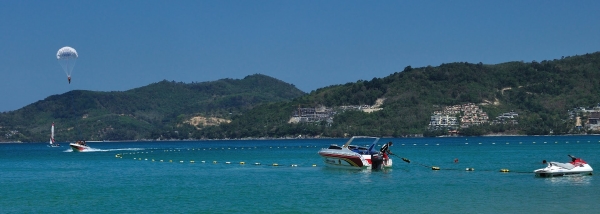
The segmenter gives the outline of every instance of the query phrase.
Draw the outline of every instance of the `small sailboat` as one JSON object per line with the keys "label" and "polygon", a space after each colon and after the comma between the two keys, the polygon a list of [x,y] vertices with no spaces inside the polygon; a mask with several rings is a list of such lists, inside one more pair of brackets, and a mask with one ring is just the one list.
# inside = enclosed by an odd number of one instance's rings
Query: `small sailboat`
{"label": "small sailboat", "polygon": [[54,137],[54,123],[52,123],[51,131],[51,135],[48,147],[61,147],[60,144],[56,143]]}

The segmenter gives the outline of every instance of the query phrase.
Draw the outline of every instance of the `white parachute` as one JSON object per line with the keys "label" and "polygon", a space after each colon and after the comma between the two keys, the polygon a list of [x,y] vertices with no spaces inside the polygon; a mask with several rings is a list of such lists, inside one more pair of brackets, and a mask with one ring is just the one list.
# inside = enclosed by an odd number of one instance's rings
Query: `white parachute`
{"label": "white parachute", "polygon": [[68,78],[70,84],[70,81],[71,75],[77,59],[78,58],[78,54],[76,50],[75,49],[71,47],[66,46],[61,48],[60,48],[57,53],[57,59],[59,63],[63,69]]}

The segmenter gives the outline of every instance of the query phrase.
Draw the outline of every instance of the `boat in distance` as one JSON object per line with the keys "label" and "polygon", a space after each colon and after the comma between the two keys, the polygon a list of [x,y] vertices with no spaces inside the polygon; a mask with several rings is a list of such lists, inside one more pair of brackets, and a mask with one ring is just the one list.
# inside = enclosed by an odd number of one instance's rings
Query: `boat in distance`
{"label": "boat in distance", "polygon": [[51,130],[51,135],[48,147],[61,147],[60,144],[59,144],[55,142],[54,133],[54,123],[52,123]]}
{"label": "boat in distance", "polygon": [[546,162],[546,160],[542,161],[548,164],[546,168],[534,170],[535,175],[538,177],[549,177],[564,176],[587,175],[592,175],[593,171],[592,167],[586,162],[580,158],[575,157],[570,155],[568,155],[573,160],[567,163],[551,162]]}
{"label": "boat in distance", "polygon": [[78,141],[74,143],[70,143],[70,145],[71,149],[75,152],[81,152],[92,149],[88,146],[87,145],[85,141]]}
{"label": "boat in distance", "polygon": [[[384,158],[384,155],[379,151],[373,149],[379,140],[381,138],[366,136],[352,136],[344,145],[340,146],[333,144],[326,148],[322,148],[318,153],[323,159],[326,166],[337,168],[356,169],[380,169],[384,167],[392,167],[392,158]],[[352,145],[353,141],[357,139],[369,139],[373,141],[369,147],[364,147]]]}

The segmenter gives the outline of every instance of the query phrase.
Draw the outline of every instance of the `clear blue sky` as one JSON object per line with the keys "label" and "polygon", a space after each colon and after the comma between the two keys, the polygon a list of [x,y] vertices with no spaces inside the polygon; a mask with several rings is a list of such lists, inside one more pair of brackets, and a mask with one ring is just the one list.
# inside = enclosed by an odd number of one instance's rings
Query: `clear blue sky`
{"label": "clear blue sky", "polygon": [[[408,66],[417,67],[453,62],[464,62],[493,64],[510,61],[538,61],[600,51],[600,1],[337,1],[159,1],[143,0],[109,1],[34,1],[21,0],[17,1],[0,1],[0,111],[15,110],[47,97],[77,89],[100,91],[123,91],[143,86],[166,79],[181,82],[199,82],[230,78],[240,79],[248,75],[260,73],[291,83],[306,92],[330,85],[387,76]],[[79,58],[73,72],[73,81],[69,86],[66,76],[56,60],[56,51],[63,46],[71,46],[79,52]]]}

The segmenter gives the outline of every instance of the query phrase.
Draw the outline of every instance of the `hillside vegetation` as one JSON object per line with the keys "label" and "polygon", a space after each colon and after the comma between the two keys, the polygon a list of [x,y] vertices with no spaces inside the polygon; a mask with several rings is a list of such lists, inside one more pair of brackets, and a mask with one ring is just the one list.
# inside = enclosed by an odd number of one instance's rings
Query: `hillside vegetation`
{"label": "hillside vegetation", "polygon": [[[435,136],[448,134],[446,130],[429,130],[428,126],[432,113],[448,106],[475,103],[493,118],[505,112],[514,111],[518,113],[518,124],[487,124],[458,129],[461,135],[480,135],[499,133],[536,135],[580,133],[567,111],[576,107],[596,106],[600,101],[600,52],[588,54],[538,62],[509,62],[491,65],[460,62],[416,68],[409,66],[386,77],[324,87],[305,94],[290,84],[262,75],[252,75],[240,80],[226,79],[210,82],[188,84],[164,81],[124,92],[107,92],[73,91],[60,95],[54,95],[15,111],[0,114],[0,141],[45,141],[48,137],[50,124],[54,121],[57,125],[57,139],[73,140],[198,139],[317,136],[330,137],[345,137],[353,135],[392,136]],[[325,106],[334,107],[353,105],[373,105],[377,100],[384,100],[381,110],[370,113],[359,111],[338,111],[331,122],[289,123],[291,116],[300,108]]]}
{"label": "hillside vegetation", "polygon": [[[448,134],[444,131],[428,131],[429,118],[435,110],[442,110],[440,107],[470,103],[478,104],[492,119],[503,112],[514,111],[519,112],[518,124],[505,124],[473,126],[459,130],[462,135],[479,135],[498,133],[537,135],[574,133],[574,123],[567,114],[569,109],[582,106],[587,107],[596,105],[600,100],[600,52],[579,56],[568,57],[558,60],[545,60],[541,62],[509,62],[495,65],[475,64],[463,62],[443,64],[436,67],[429,66],[420,68],[407,67],[401,72],[397,72],[383,78],[376,78],[322,88],[289,102],[273,103],[260,106],[233,118],[232,122],[196,132],[195,138],[280,137],[304,135],[312,136],[345,137],[349,135],[399,136],[435,136]],[[347,111],[336,115],[332,123],[305,123],[291,124],[287,123],[293,111],[300,106],[305,107],[355,105],[371,105],[379,98],[385,98],[383,110],[370,113],[358,111]]]}
{"label": "hillside vegetation", "polygon": [[273,102],[289,100],[306,94],[294,86],[268,76],[258,74],[248,76],[243,79],[224,79],[210,82],[192,83],[184,83],[165,80],[142,87],[122,92],[98,92],[77,90],[58,95],[54,95],[18,110],[0,114],[0,141],[46,141],[49,137],[50,124],[55,121],[56,129],[56,139],[60,141],[73,141],[77,139],[96,140],[122,140],[168,138],[188,138],[188,134],[180,136],[180,133],[189,132],[198,128],[183,122],[195,116],[222,118],[228,119],[259,104]]}

